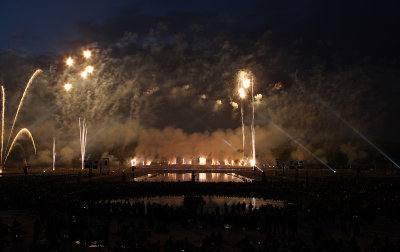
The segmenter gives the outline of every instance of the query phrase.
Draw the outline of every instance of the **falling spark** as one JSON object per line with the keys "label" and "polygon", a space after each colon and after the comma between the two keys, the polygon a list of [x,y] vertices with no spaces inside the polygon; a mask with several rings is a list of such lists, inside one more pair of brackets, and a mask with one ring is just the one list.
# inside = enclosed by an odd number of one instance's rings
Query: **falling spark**
{"label": "falling spark", "polygon": [[82,125],[81,123],[81,119],[79,117],[79,121],[80,137],[81,152],[82,166],[82,171],[84,168],[84,162],[86,147],[86,142],[87,130],[87,126],[85,120],[82,121]]}
{"label": "falling spark", "polygon": [[244,89],[245,88],[239,88],[239,91],[238,91],[240,98],[244,99],[246,96]]}
{"label": "falling spark", "polygon": [[43,70],[39,69],[34,72],[34,73],[31,77],[27,84],[23,94],[20,101],[19,105],[17,109],[13,123],[11,128],[9,137],[7,143],[7,147],[11,138],[14,127],[20,110],[23,104],[24,99],[31,84],[36,76],[42,72],[42,71]]}
{"label": "falling spark", "polygon": [[56,156],[55,147],[55,137],[53,137],[53,172],[55,169],[55,160]]}
{"label": "falling spark", "polygon": [[70,56],[66,61],[66,65],[68,66],[72,66],[73,64],[73,60]]}
{"label": "falling spark", "polygon": [[92,73],[94,69],[93,66],[88,66],[85,68],[85,72],[90,73]]}
{"label": "falling spark", "polygon": [[72,88],[72,84],[68,83],[67,82],[64,86],[64,87],[67,92]]}
{"label": "falling spark", "polygon": [[278,90],[282,89],[283,85],[282,82],[277,82],[276,84],[275,82],[274,88]]}
{"label": "falling spark", "polygon": [[1,86],[2,94],[2,120],[1,137],[1,152],[0,157],[1,155],[0,162],[1,163],[3,159],[3,155],[4,139],[4,125],[5,109],[5,93],[4,86]]}
{"label": "falling spark", "polygon": [[238,103],[237,103],[233,101],[231,101],[231,106],[232,104],[233,110],[239,109],[238,108]]}
{"label": "falling spark", "polygon": [[84,71],[81,73],[81,77],[84,79],[86,79],[87,75],[87,73],[88,72]]}
{"label": "falling spark", "polygon": [[89,50],[85,50],[84,52],[83,50],[83,56],[87,59],[91,57],[91,52]]}
{"label": "falling spark", "polygon": [[26,134],[29,138],[31,141],[34,148],[35,153],[36,155],[36,146],[33,138],[32,135],[28,129],[24,128],[18,132],[13,141],[5,158],[4,163],[5,164],[10,153],[13,149],[15,145],[17,140],[19,139],[22,134]]}

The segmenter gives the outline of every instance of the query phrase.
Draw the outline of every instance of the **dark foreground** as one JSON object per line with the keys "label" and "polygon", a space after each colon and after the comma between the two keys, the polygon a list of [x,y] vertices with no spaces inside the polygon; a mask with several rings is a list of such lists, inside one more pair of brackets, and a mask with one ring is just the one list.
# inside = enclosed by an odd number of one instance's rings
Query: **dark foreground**
{"label": "dark foreground", "polygon": [[[269,177],[265,182],[245,183],[195,183],[191,182],[171,183],[139,183],[125,182],[121,179],[90,178],[83,176],[57,175],[52,176],[13,176],[0,178],[0,250],[21,251],[169,251],[400,251],[400,222],[399,180],[398,176],[329,176],[321,178],[316,177],[299,181],[282,177]],[[250,204],[227,205],[213,209],[205,209],[202,197],[206,195],[250,197],[285,200],[285,205],[281,208],[270,205],[264,205],[256,209]],[[171,195],[186,195],[182,206],[165,205],[156,203],[148,204],[137,201],[133,204],[127,199],[132,198]],[[113,199],[122,199],[117,202],[109,202]]]}

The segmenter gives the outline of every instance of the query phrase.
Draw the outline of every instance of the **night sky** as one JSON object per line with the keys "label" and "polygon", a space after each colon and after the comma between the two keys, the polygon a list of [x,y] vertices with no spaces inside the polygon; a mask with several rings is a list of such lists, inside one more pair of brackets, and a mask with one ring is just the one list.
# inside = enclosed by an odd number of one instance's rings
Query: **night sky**
{"label": "night sky", "polygon": [[[241,140],[240,110],[233,103],[240,104],[236,88],[236,73],[242,69],[252,72],[255,82],[255,94],[261,94],[256,105],[257,159],[272,160],[281,157],[296,159],[313,160],[273,125],[278,125],[323,160],[332,164],[344,158],[347,163],[387,162],[380,155],[343,123],[339,116],[346,120],[396,160],[400,161],[397,151],[400,144],[398,109],[400,105],[399,39],[398,30],[399,25],[398,4],[394,1],[187,1],[176,0],[161,1],[11,1],[1,4],[0,13],[1,36],[0,43],[0,83],[5,86],[7,98],[6,111],[8,129],[26,83],[35,69],[40,68],[44,71],[34,82],[17,123],[17,128],[27,127],[31,130],[38,146],[38,156],[34,157],[30,153],[14,154],[13,159],[17,161],[21,155],[29,157],[31,163],[43,164],[51,162],[50,144],[54,135],[60,144],[60,162],[70,163],[79,157],[78,117],[88,120],[88,151],[94,157],[108,151],[125,159],[138,154],[154,159],[180,155],[196,155],[200,153],[221,158],[235,154]],[[83,49],[92,49],[95,72],[88,80],[80,80],[76,70],[67,69],[63,61],[69,56],[79,58]],[[250,125],[250,103],[245,102],[246,124]],[[67,94],[63,88],[64,82],[71,82],[74,88]],[[277,83],[282,85],[281,89],[275,88]]]}

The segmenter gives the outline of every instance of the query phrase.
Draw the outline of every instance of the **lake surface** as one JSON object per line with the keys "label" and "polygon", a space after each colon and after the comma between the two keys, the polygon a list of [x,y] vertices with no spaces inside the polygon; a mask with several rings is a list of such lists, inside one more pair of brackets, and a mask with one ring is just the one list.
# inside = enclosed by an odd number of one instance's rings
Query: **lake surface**
{"label": "lake surface", "polygon": [[[135,181],[146,182],[177,182],[192,181],[192,173],[158,173],[154,174],[147,174],[143,176],[138,177],[134,179]],[[197,182],[251,182],[252,180],[246,177],[238,175],[234,173],[194,173],[196,183]]]}

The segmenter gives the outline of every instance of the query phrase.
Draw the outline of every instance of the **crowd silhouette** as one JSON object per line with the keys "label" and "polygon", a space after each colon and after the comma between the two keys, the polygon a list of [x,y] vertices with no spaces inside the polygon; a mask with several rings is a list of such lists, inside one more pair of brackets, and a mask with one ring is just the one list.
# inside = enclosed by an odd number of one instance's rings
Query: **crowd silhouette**
{"label": "crowd silhouette", "polygon": [[[281,180],[250,183],[229,183],[161,182],[153,183],[92,181],[61,176],[30,176],[26,177],[3,177],[0,186],[0,210],[4,213],[19,211],[34,218],[33,228],[29,228],[18,216],[10,224],[0,220],[0,249],[39,251],[71,251],[87,248],[103,251],[219,251],[227,249],[235,249],[239,251],[400,251],[400,241],[391,237],[382,236],[378,228],[374,234],[364,232],[365,227],[372,227],[383,220],[391,222],[398,232],[400,217],[399,184],[397,178],[372,178],[358,179],[336,178],[320,180],[310,183],[297,183]],[[250,203],[240,202],[236,204],[226,203],[211,209],[206,207],[203,197],[207,195],[247,197],[285,200],[283,206],[267,204],[256,207]],[[183,203],[178,205],[144,202],[147,197],[185,195]],[[227,237],[227,232],[235,232],[242,235],[239,240]],[[199,232],[200,241],[193,240],[191,234]],[[183,230],[182,235],[174,236],[176,229]],[[168,239],[157,239],[167,235]],[[257,240],[251,236],[256,233]]]}

